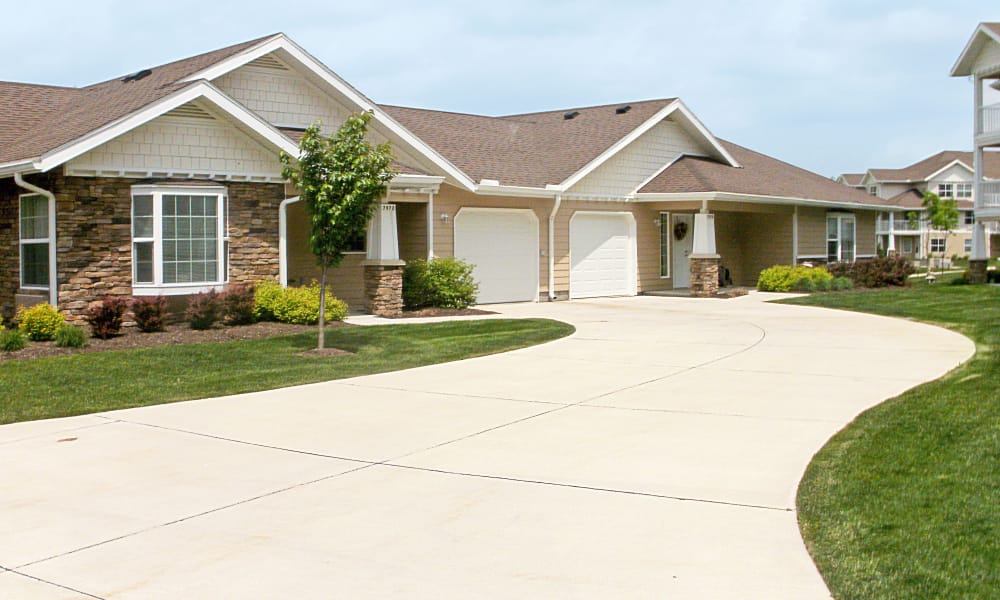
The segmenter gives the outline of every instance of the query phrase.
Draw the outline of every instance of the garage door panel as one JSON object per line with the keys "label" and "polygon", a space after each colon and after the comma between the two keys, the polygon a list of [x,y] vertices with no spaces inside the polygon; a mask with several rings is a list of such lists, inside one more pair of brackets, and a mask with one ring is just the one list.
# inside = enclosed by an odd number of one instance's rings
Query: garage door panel
{"label": "garage door panel", "polygon": [[479,284],[479,295],[478,300],[479,304],[537,300],[539,259],[538,254],[538,223],[532,212],[483,209],[463,209],[455,218],[455,257],[474,265],[473,275]]}
{"label": "garage door panel", "polygon": [[631,234],[631,222],[626,214],[575,214],[571,221],[570,228],[571,267],[570,272],[570,294],[572,298],[619,295],[631,295],[633,291],[632,282],[633,244]]}

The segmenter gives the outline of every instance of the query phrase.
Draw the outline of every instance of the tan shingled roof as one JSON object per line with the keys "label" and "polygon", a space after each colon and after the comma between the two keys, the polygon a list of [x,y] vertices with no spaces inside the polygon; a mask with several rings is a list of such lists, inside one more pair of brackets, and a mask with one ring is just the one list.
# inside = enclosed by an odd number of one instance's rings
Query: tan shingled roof
{"label": "tan shingled roof", "polygon": [[981,24],[986,28],[989,29],[1000,37],[1000,22],[985,22]]}
{"label": "tan shingled roof", "polygon": [[0,82],[0,163],[33,159],[132,113],[147,105],[189,85],[179,81],[209,66],[269,39],[271,35],[151,68],[151,75],[125,84],[120,77],[83,88],[64,88]]}
{"label": "tan shingled roof", "polygon": [[676,162],[642,188],[638,193],[724,192],[753,195],[863,204],[880,204],[885,202],[862,191],[836,182],[828,178],[732,143],[719,139],[721,143],[743,167],[735,168],[708,158],[685,156]]}
{"label": "tan shingled roof", "polygon": [[844,181],[844,184],[850,186],[860,186],[865,176],[865,173],[847,173],[840,176]]}
{"label": "tan shingled roof", "polygon": [[[893,205],[908,208],[923,208],[923,193],[916,189],[910,189],[888,199],[887,202]],[[975,204],[969,200],[956,200],[956,205],[959,210],[972,210]]]}
{"label": "tan shingled roof", "polygon": [[[561,183],[674,100],[673,98],[638,102],[613,104],[497,117],[493,117],[393,106],[381,106],[387,113],[427,143],[474,180],[495,179],[503,185],[538,187]],[[624,114],[616,114],[615,109],[629,103],[632,108]],[[571,120],[564,119],[563,114],[577,110],[580,114]]]}
{"label": "tan shingled roof", "polygon": [[[886,182],[898,181],[905,182],[916,182],[925,181],[933,174],[957,160],[972,168],[973,164],[973,153],[960,151],[943,151],[902,168],[898,169],[870,169],[871,174],[879,181]],[[988,152],[984,154],[984,175],[988,178],[1000,178],[1000,153]]]}

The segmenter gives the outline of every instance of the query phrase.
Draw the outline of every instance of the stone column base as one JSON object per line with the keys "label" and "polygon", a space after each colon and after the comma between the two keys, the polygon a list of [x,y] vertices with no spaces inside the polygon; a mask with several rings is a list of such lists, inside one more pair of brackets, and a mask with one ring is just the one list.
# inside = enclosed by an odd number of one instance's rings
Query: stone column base
{"label": "stone column base", "polygon": [[403,306],[402,291],[403,268],[405,264],[403,261],[367,261],[364,265],[364,275],[366,302],[366,309],[372,314],[380,316],[391,317],[401,315]]}
{"label": "stone column base", "polygon": [[985,259],[969,259],[969,284],[981,284],[986,283],[987,277],[987,265],[988,261]]}
{"label": "stone column base", "polygon": [[691,255],[689,259],[691,272],[690,283],[690,296],[695,297],[712,297],[716,295],[719,289],[718,279],[720,255]]}

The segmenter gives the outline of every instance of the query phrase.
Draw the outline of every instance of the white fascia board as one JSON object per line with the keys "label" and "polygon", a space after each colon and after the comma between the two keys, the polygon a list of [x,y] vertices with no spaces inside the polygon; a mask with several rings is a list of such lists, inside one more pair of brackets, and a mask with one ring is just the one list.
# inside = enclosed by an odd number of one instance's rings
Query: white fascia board
{"label": "white fascia board", "polygon": [[951,77],[961,77],[973,75],[970,62],[977,57],[982,49],[981,38],[984,35],[1000,45],[1000,37],[991,30],[980,24],[977,28],[953,66],[950,72]]}
{"label": "white fascia board", "polygon": [[522,186],[506,186],[502,185],[494,186],[477,185],[474,191],[478,195],[497,196],[505,196],[531,198],[544,198],[548,199],[553,198],[561,192],[557,189],[551,188],[538,188]]}
{"label": "white fascia board", "polygon": [[296,157],[299,153],[297,146],[288,138],[272,127],[268,123],[227,96],[208,82],[201,81],[177,91],[141,109],[93,131],[42,156],[36,164],[39,170],[45,172],[118,137],[176,108],[194,100],[204,98],[278,148]]}
{"label": "white fascia board", "polygon": [[718,140],[690,110],[681,100],[677,100],[680,112],[696,129],[703,137],[732,167],[741,168],[740,164],[721,144]]}
{"label": "white fascia board", "polygon": [[841,202],[774,196],[763,196],[747,194],[724,192],[701,192],[689,193],[679,192],[677,193],[654,193],[637,194],[636,201],[641,203],[656,202],[724,201],[760,204],[794,205],[811,207],[842,208],[868,210],[879,210],[893,212],[902,212],[909,209],[888,205]]}
{"label": "white fascia board", "polygon": [[928,181],[932,179],[941,173],[954,166],[958,165],[963,167],[970,172],[974,172],[974,169],[960,160],[956,159],[942,168],[927,176],[925,180]]}
{"label": "white fascia board", "polygon": [[188,77],[188,81],[199,79],[214,80],[256,59],[278,50],[282,50],[297,62],[362,110],[372,112],[375,120],[416,150],[454,179],[469,191],[475,190],[475,184],[468,176],[430,146],[391,117],[376,104],[285,35],[279,34],[249,49],[235,55]]}
{"label": "white fascia board", "polygon": [[38,164],[37,162],[39,158],[25,160],[0,164],[0,176],[11,176],[16,172],[25,174],[39,171]]}
{"label": "white fascia board", "polygon": [[396,174],[389,183],[392,187],[402,187],[406,188],[413,187],[421,188],[432,187],[437,187],[444,182],[445,177],[439,176],[433,176],[413,174]]}

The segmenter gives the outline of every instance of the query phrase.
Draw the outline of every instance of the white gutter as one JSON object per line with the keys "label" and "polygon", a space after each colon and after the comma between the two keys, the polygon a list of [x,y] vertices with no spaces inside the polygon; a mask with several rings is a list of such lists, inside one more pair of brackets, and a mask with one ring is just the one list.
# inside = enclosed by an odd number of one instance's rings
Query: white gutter
{"label": "white gutter", "polygon": [[301,197],[297,196],[282,201],[279,206],[279,282],[282,287],[287,287],[288,283],[287,262],[288,258],[287,241],[287,206],[293,203],[300,201]]}
{"label": "white gutter", "polygon": [[554,255],[555,247],[554,235],[555,225],[555,219],[561,204],[562,197],[561,194],[556,194],[553,207],[548,219],[548,293],[550,301],[555,301],[556,295],[554,288],[555,277],[554,273],[555,259]]}
{"label": "white gutter", "polygon": [[905,212],[908,208],[888,205],[829,201],[771,196],[759,196],[747,194],[723,192],[699,192],[689,193],[679,192],[677,193],[647,193],[639,194],[634,201],[643,203],[654,202],[687,202],[707,200],[716,201],[726,201],[765,204],[812,206],[817,207],[858,209]]}
{"label": "white gutter", "polygon": [[56,201],[53,193],[25,181],[19,171],[13,174],[15,183],[20,187],[29,191],[46,197],[48,201],[48,221],[49,245],[48,250],[49,272],[49,304],[54,307],[58,307],[58,280],[56,239],[57,241],[56,218]]}

